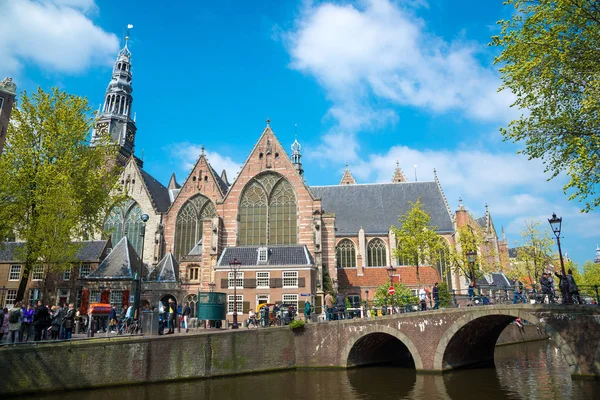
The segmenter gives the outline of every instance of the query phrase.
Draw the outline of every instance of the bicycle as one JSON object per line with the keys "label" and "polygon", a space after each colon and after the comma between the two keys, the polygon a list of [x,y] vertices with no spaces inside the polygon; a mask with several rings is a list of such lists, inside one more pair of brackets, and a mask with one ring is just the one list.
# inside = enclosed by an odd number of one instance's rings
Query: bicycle
{"label": "bicycle", "polygon": [[128,323],[126,329],[126,331],[127,333],[132,335],[137,334],[140,332],[141,328],[138,320],[134,320],[132,323]]}

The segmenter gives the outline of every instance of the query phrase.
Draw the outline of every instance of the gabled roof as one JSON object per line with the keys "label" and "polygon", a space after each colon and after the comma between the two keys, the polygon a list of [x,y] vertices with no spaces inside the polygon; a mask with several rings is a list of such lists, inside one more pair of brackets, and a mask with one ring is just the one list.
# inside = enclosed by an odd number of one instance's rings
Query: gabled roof
{"label": "gabled roof", "polygon": [[98,267],[85,278],[87,280],[129,280],[134,279],[136,273],[142,271],[142,263],[134,248],[125,235],[117,244],[103,261],[100,263]]}
{"label": "gabled roof", "polygon": [[224,197],[226,195],[229,189],[229,186],[222,178],[214,169],[207,159],[207,164],[210,168],[210,170],[221,191]]}
{"label": "gabled roof", "polygon": [[[99,240],[95,241],[88,241],[74,242],[81,244],[81,248],[77,251],[76,257],[77,261],[84,262],[95,262],[99,261],[107,245],[108,241],[104,240]],[[21,248],[25,245],[25,242],[4,242],[0,244],[0,262],[11,262],[16,261],[16,249]]]}
{"label": "gabled roof", "polygon": [[505,275],[504,273],[498,272],[496,273],[492,273],[492,285],[502,287],[511,285],[511,283]]}
{"label": "gabled roof", "polygon": [[166,212],[169,207],[171,202],[168,189],[165,187],[157,180],[144,170],[140,168],[140,173],[144,181],[146,187],[153,203],[157,212]]}
{"label": "gabled roof", "polygon": [[[227,247],[222,254],[216,266],[224,266],[229,267],[229,263],[235,259],[241,262],[241,267],[262,265],[277,266],[293,265],[296,266],[302,265],[313,266],[314,262],[305,245],[284,245],[280,246],[247,246]],[[259,247],[268,247],[268,262],[264,264],[258,264],[258,251]]]}
{"label": "gabled roof", "polygon": [[436,182],[405,182],[399,183],[365,184],[326,186],[315,186],[309,187],[316,198],[322,198],[322,208],[325,213],[336,213],[336,236],[356,235],[362,226],[366,234],[387,234],[391,226],[400,227],[399,217],[411,209],[409,202],[416,202],[420,197],[425,211],[429,213],[431,218],[430,224],[437,227],[439,232],[454,232],[454,226],[442,194]]}
{"label": "gabled roof", "polygon": [[177,282],[179,273],[179,265],[170,252],[169,251],[150,273],[147,278],[147,281],[164,282]]}

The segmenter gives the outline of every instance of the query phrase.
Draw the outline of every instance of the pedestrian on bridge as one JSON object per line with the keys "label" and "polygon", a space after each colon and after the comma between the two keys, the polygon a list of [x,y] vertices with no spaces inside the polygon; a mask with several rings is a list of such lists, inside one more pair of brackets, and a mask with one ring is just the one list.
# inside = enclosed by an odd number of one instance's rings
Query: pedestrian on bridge
{"label": "pedestrian on bridge", "polygon": [[326,316],[326,320],[328,320],[328,321],[332,319],[333,307],[333,298],[331,293],[327,293],[326,297],[325,295]]}
{"label": "pedestrian on bridge", "polygon": [[525,305],[527,302],[523,295],[523,286],[521,282],[517,281],[515,285],[514,295],[513,300],[513,304],[517,304],[518,301],[522,301]]}
{"label": "pedestrian on bridge", "polygon": [[306,322],[309,322],[311,315],[311,305],[309,301],[307,300],[306,299],[304,306],[303,315],[304,313],[304,318]]}
{"label": "pedestrian on bridge", "polygon": [[432,296],[434,303],[433,309],[438,309],[439,307],[440,302],[439,299],[439,293],[438,282],[435,282],[434,286],[432,290]]}

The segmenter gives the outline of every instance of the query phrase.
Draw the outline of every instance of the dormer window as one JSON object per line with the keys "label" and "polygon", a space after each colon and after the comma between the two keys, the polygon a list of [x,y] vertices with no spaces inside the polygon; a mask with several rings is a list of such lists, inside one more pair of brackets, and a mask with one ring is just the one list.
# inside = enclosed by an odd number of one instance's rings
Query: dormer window
{"label": "dormer window", "polygon": [[258,250],[258,264],[267,264],[268,260],[268,248],[266,247],[259,247]]}

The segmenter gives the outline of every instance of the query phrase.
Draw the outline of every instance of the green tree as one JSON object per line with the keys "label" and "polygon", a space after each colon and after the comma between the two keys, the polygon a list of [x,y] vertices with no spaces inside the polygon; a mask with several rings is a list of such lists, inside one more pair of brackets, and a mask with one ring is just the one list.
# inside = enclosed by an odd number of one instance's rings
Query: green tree
{"label": "green tree", "polygon": [[447,284],[445,282],[441,282],[438,286],[438,295],[440,303],[440,307],[442,308],[446,308],[451,307],[452,301],[452,296],[449,289]]}
{"label": "green tree", "polygon": [[584,262],[583,269],[582,280],[584,285],[600,285],[600,263],[595,263],[591,261]]}
{"label": "green tree", "polygon": [[397,248],[394,252],[394,258],[409,260],[416,268],[416,276],[419,289],[421,285],[419,270],[419,266],[427,264],[435,265],[438,257],[443,248],[442,238],[437,235],[437,227],[430,225],[430,215],[425,211],[419,197],[416,203],[409,202],[411,209],[401,216],[399,221],[401,224],[400,228],[392,227],[395,232],[397,241]]}
{"label": "green tree", "polygon": [[10,127],[7,134],[5,151],[0,158],[0,219],[3,231],[12,231],[16,238],[26,243],[15,256],[25,266],[16,299],[22,301],[30,273],[35,266],[42,266],[48,270],[60,270],[71,266],[76,260],[77,244],[72,240],[101,230],[102,221],[114,199],[110,194],[112,186],[108,182],[116,184],[119,171],[113,164],[105,161],[116,159],[116,147],[109,144],[108,136],[98,147],[91,148],[86,140],[92,126],[93,119],[87,100],[55,89],[47,92],[40,89],[30,97],[26,92],[22,92],[19,108],[15,107]]}
{"label": "green tree", "polygon": [[570,193],[569,200],[576,199],[584,203],[584,211],[588,212],[600,204],[600,196],[597,192],[600,182],[600,7],[597,0],[506,0],[504,4],[515,8],[512,19],[498,21],[502,33],[492,38],[491,45],[503,49],[494,62],[499,65],[503,84],[500,89],[510,90],[517,97],[513,105],[523,111],[521,118],[511,121],[501,132],[505,139],[515,142],[524,142],[525,147],[519,152],[533,159],[540,159],[544,162],[546,171],[551,173],[550,180],[564,171],[570,179],[563,189],[565,193]]}
{"label": "green tree", "polygon": [[[450,249],[450,262],[454,270],[460,272],[470,280],[474,280],[484,272],[491,272],[493,265],[489,265],[486,255],[478,250],[483,247],[484,241],[481,235],[472,227],[466,225],[458,228],[456,238],[457,246]],[[473,251],[477,252],[474,262],[470,263],[468,259],[467,253]]]}
{"label": "green tree", "polygon": [[528,277],[531,282],[537,283],[540,281],[541,275],[553,262],[554,258],[554,241],[547,231],[541,232],[540,227],[541,223],[539,221],[525,220],[525,227],[521,233],[522,245],[518,247],[516,260],[507,273],[509,277],[517,279]]}
{"label": "green tree", "polygon": [[[394,306],[403,306],[418,303],[418,298],[414,296],[411,290],[402,284],[395,282],[393,285],[395,290],[394,299]],[[391,281],[387,280],[386,282],[378,286],[376,289],[374,297],[374,304],[376,307],[380,307],[385,304],[387,305],[391,305],[391,297],[388,293],[389,288],[391,285]]]}

